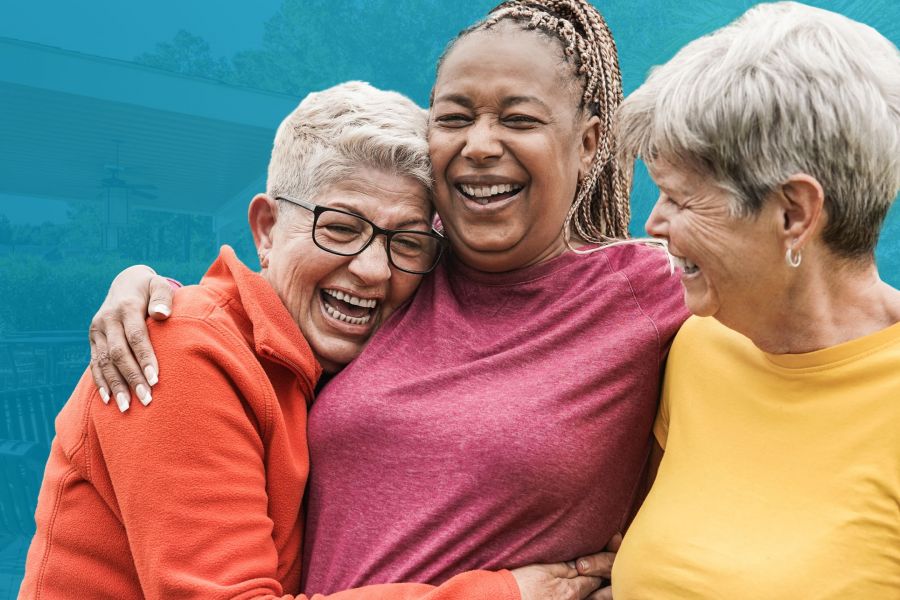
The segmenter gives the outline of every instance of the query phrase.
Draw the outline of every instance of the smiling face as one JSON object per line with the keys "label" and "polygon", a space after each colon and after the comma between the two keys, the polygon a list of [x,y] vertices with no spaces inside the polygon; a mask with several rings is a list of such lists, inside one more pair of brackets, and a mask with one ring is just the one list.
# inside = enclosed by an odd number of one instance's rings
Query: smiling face
{"label": "smiling face", "polygon": [[434,89],[429,128],[429,143],[435,181],[435,203],[456,255],[473,268],[495,272],[516,269],[546,260],[566,251],[562,225],[574,198],[580,173],[587,172],[596,147],[597,119],[586,119],[578,108],[581,91],[571,66],[562,60],[560,44],[544,35],[506,23],[487,31],[477,31],[459,39],[442,63]]}
{"label": "smiling face", "polygon": [[[412,296],[422,277],[400,271],[389,265],[384,236],[379,236],[359,255],[346,257],[326,252],[315,245],[312,236],[313,213],[297,206],[285,211],[267,234],[264,226],[256,225],[251,207],[251,220],[264,267],[262,274],[269,281],[296,322],[325,371],[334,373],[357,356],[371,335],[393,311]],[[311,200],[318,205],[337,208],[363,216],[383,228],[430,231],[431,213],[427,190],[413,179],[374,169],[360,169],[357,176],[333,185]],[[263,195],[262,202],[274,202]]]}
{"label": "smiling face", "polygon": [[736,216],[732,214],[733,198],[709,179],[689,169],[677,167],[659,158],[648,167],[651,176],[660,189],[660,196],[645,225],[647,232],[652,236],[666,239],[680,269],[686,306],[694,315],[713,316],[733,329],[745,332],[745,324],[765,307],[772,305],[785,290],[788,271],[785,267],[783,237],[779,232],[783,219],[775,202],[766,202],[759,214],[747,217]]}

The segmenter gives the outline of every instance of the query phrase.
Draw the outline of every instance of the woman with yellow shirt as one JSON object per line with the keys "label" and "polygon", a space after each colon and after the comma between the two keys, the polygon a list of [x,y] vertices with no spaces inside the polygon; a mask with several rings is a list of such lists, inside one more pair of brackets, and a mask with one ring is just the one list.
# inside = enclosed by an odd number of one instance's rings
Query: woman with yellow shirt
{"label": "woman with yellow shirt", "polygon": [[620,151],[644,158],[661,194],[646,224],[649,234],[666,240],[680,270],[686,304],[693,314],[676,337],[669,356],[661,406],[654,428],[661,460],[653,488],[625,538],[613,572],[613,593],[616,600],[694,598],[739,599],[900,599],[900,292],[880,279],[873,256],[881,225],[900,187],[900,56],[896,47],[871,28],[824,10],[788,2],[758,6],[730,25],[685,47],[625,101],[619,115]]}

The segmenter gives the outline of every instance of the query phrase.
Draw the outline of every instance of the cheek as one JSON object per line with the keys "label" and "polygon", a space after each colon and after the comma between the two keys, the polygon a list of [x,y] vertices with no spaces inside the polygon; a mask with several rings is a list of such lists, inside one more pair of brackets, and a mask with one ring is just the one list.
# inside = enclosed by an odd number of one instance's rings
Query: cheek
{"label": "cheek", "polygon": [[429,153],[436,180],[443,176],[450,156],[453,154],[453,148],[456,144],[454,135],[448,133],[443,131],[436,131],[435,133],[431,133],[428,138],[429,146]]}
{"label": "cheek", "polygon": [[[414,294],[423,277],[400,272],[397,272],[392,278],[391,293],[390,300],[386,305],[386,309],[391,312],[408,300]],[[390,314],[384,314],[385,318]]]}

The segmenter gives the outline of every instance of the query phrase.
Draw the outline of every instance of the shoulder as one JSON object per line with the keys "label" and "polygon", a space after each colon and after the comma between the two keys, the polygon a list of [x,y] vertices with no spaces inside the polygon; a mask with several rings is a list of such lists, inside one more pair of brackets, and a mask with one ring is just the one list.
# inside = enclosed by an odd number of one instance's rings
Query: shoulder
{"label": "shoulder", "polygon": [[714,359],[718,361],[726,361],[727,357],[738,356],[737,362],[749,362],[758,352],[749,340],[740,334],[730,329],[712,317],[703,317],[691,316],[684,323],[676,335],[672,345],[670,362],[676,363],[684,361],[690,364],[695,364],[699,361],[706,361]]}
{"label": "shoulder", "polygon": [[606,259],[610,269],[627,281],[635,300],[642,310],[656,325],[664,341],[671,338],[689,314],[684,304],[682,286],[677,276],[671,268],[667,253],[662,247],[637,242],[610,246],[600,251]]}
{"label": "shoulder", "polygon": [[202,285],[186,287],[176,296],[171,316],[165,321],[148,320],[149,335],[158,359],[160,383],[153,387],[153,406],[159,419],[170,413],[174,417],[193,415],[189,421],[196,421],[198,415],[207,414],[210,410],[228,412],[243,413],[247,404],[253,412],[265,412],[265,406],[273,401],[264,368],[249,339],[244,335],[241,320],[246,319],[235,299]]}
{"label": "shoulder", "polygon": [[[176,299],[172,315],[165,321],[148,320],[148,330],[162,369],[165,362],[177,366],[186,362],[223,363],[243,369],[246,359],[254,355],[249,343],[241,334],[234,311],[229,309],[229,300],[199,286],[184,288],[183,297]],[[231,365],[235,361],[239,361],[240,365]]]}

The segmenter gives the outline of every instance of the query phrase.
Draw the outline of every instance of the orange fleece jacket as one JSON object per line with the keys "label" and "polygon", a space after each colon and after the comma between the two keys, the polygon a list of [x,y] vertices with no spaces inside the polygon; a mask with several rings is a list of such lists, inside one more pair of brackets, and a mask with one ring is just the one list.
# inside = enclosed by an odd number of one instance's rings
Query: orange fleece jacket
{"label": "orange fleece jacket", "polygon": [[[163,377],[153,390],[154,401],[147,408],[134,401],[126,415],[102,403],[87,371],[56,421],[57,435],[53,442],[36,511],[37,530],[28,554],[20,598],[160,599],[293,598],[299,589],[303,518],[301,503],[309,469],[305,414],[321,369],[293,320],[269,284],[244,266],[226,245],[200,284],[177,293],[171,317],[164,323],[148,323]],[[518,588],[510,572],[473,571],[461,574],[439,587],[410,583],[375,585],[330,595],[334,599],[519,599]]]}

